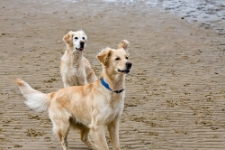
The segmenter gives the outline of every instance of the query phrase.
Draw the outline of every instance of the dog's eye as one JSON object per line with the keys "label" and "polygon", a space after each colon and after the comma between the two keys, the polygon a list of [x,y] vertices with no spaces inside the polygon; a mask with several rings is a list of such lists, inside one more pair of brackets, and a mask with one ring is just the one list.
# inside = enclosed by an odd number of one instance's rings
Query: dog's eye
{"label": "dog's eye", "polygon": [[128,59],[127,55],[125,58],[128,60]]}
{"label": "dog's eye", "polygon": [[77,37],[73,38],[77,40],[79,38]]}
{"label": "dog's eye", "polygon": [[85,40],[85,37],[81,38],[84,40]]}
{"label": "dog's eye", "polygon": [[118,60],[117,61],[121,59],[118,57],[114,60]]}

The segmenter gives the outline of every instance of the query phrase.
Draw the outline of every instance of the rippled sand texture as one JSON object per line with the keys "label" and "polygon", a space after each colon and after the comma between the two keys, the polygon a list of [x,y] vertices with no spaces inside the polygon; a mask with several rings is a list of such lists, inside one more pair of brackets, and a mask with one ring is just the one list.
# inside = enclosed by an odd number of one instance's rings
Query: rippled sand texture
{"label": "rippled sand texture", "polygon": [[[21,0],[17,1],[9,0],[0,2],[0,17],[1,21],[0,28],[0,106],[0,150],[16,149],[31,150],[62,150],[58,138],[50,132],[52,126],[47,113],[36,113],[28,109],[17,87],[12,80],[16,77],[20,77],[37,89],[47,93],[63,87],[59,71],[59,64],[64,48],[62,37],[70,30],[76,30],[83,29],[87,34],[89,38],[88,44],[84,53],[91,63],[95,72],[99,75],[102,67],[95,57],[99,51],[107,46],[114,47],[124,38],[131,42],[130,51],[133,68],[126,81],[126,95],[124,112],[122,116],[120,130],[121,146],[123,150],[147,150],[151,149],[172,150],[210,150],[214,149],[225,150],[225,66],[225,44],[224,37],[214,32],[214,30],[202,28],[186,22],[186,20],[172,14],[160,12],[154,8],[150,8],[143,3],[131,3],[127,5],[118,3],[92,1],[76,2],[53,0],[32,1],[28,0]],[[87,150],[86,146],[80,141],[78,132],[72,130],[68,136],[70,149]]]}

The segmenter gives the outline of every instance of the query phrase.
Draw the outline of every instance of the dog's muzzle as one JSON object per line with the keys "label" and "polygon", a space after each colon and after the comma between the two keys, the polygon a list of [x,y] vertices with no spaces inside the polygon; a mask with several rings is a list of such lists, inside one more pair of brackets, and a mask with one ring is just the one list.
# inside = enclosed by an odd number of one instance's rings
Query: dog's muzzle
{"label": "dog's muzzle", "polygon": [[83,51],[84,50],[85,42],[81,41],[80,44],[80,48],[76,48],[76,50]]}
{"label": "dog's muzzle", "polygon": [[127,74],[129,73],[132,66],[132,63],[130,62],[126,62],[126,69],[124,70],[117,69],[119,70],[117,71]]}

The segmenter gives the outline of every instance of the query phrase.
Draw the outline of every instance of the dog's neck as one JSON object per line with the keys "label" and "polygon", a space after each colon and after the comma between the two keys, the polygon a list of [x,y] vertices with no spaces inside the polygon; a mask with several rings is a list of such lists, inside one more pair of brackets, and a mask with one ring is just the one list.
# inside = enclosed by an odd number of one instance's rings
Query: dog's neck
{"label": "dog's neck", "polygon": [[109,86],[109,88],[113,91],[122,91],[120,90],[125,89],[125,75],[123,74],[113,74],[107,73],[104,69],[101,76],[104,80]]}
{"label": "dog's neck", "polygon": [[69,62],[72,67],[78,68],[80,64],[81,66],[82,64],[83,56],[83,52],[81,51],[75,50],[75,48],[73,47],[67,47],[67,48],[66,52],[69,57],[67,58],[69,58]]}

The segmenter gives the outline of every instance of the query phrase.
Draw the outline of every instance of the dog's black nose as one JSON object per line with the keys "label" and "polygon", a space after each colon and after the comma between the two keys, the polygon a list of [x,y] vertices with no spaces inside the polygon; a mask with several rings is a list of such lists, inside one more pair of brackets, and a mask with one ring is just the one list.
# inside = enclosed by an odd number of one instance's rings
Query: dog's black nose
{"label": "dog's black nose", "polygon": [[84,48],[84,44],[86,44],[84,42],[80,42],[80,47],[83,48]]}
{"label": "dog's black nose", "polygon": [[130,69],[132,65],[132,63],[130,62],[126,62],[126,65],[128,69]]}

